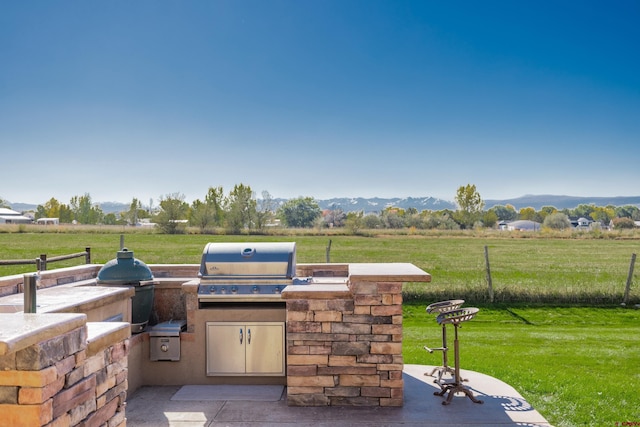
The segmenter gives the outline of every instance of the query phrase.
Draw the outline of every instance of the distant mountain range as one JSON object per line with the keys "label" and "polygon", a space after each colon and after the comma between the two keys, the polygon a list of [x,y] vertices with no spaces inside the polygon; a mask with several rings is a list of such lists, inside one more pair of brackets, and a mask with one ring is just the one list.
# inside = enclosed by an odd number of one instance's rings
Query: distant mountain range
{"label": "distant mountain range", "polygon": [[[322,210],[336,206],[347,212],[351,211],[378,212],[390,206],[404,209],[415,208],[419,211],[426,210],[437,210],[450,209],[455,210],[458,206],[452,201],[429,197],[418,198],[409,197],[405,198],[337,198],[317,201]],[[545,206],[552,206],[558,209],[572,209],[582,204],[593,204],[597,206],[605,206],[610,205],[617,206],[634,205],[640,207],[640,196],[628,197],[582,197],[547,195],[527,195],[517,198],[502,200],[495,200],[489,199],[485,200],[485,210],[497,205],[512,205],[518,210],[522,208],[531,207],[538,211]]]}
{"label": "distant mountain range", "polygon": [[[431,197],[407,197],[405,198],[336,198],[321,200],[316,200],[321,209],[334,209],[339,208],[346,212],[352,211],[370,213],[380,212],[388,207],[396,207],[404,209],[414,208],[419,211],[430,210],[456,209],[456,204],[452,201]],[[640,196],[618,197],[581,197],[557,195],[526,195],[518,198],[499,200],[485,199],[485,210],[497,205],[512,205],[518,210],[529,206],[539,211],[543,206],[552,206],[558,209],[572,209],[582,204],[593,204],[597,206],[605,206],[609,205],[618,206],[632,205],[640,207]],[[129,203],[109,202],[100,202],[99,205],[104,213],[118,213],[129,210]],[[37,205],[21,203],[12,203],[11,209],[22,212],[36,209]],[[274,199],[273,202],[278,206],[288,199]]]}
{"label": "distant mountain range", "polygon": [[640,207],[640,196],[593,197],[582,197],[558,195],[526,195],[518,198],[502,200],[485,200],[485,210],[496,205],[505,205],[509,204],[518,209],[529,207],[539,210],[545,206],[552,206],[558,209],[572,209],[583,204],[601,206],[623,206],[632,205]]}

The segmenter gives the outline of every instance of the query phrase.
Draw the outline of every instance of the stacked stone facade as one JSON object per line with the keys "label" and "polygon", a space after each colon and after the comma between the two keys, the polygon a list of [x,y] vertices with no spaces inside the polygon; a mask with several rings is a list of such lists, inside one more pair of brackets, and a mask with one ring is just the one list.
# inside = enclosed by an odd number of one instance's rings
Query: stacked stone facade
{"label": "stacked stone facade", "polygon": [[49,339],[31,345],[17,351],[0,356],[0,427],[35,426],[92,426],[123,427],[127,424],[124,411],[127,387],[127,373],[128,339],[120,339],[115,342],[107,340],[88,345],[88,330],[86,325]]}
{"label": "stacked stone facade", "polygon": [[303,298],[292,295],[292,299],[287,299],[287,402],[293,406],[403,406],[402,309],[402,283],[390,282],[351,281],[345,291],[332,291],[308,292]]}

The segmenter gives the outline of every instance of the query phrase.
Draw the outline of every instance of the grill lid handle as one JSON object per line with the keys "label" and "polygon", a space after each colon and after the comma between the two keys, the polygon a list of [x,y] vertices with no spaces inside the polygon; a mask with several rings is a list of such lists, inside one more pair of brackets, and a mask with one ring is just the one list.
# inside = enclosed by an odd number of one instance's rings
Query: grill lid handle
{"label": "grill lid handle", "polygon": [[248,257],[246,258],[253,256],[255,252],[255,248],[246,248],[242,250],[241,255],[244,257]]}

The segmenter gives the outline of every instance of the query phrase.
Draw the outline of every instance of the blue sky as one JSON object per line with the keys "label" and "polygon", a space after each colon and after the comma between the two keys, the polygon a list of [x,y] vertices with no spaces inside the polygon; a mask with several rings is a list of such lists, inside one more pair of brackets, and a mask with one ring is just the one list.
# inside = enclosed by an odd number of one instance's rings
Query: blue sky
{"label": "blue sky", "polygon": [[209,187],[222,186],[226,194],[237,184],[249,185],[259,198],[264,190],[274,197],[437,197],[453,201],[457,187],[474,183],[483,199],[502,199],[531,194],[586,196],[640,196],[640,3],[636,1],[390,1],[360,0],[98,1],[0,1],[0,197],[11,202],[42,203],[53,197],[66,204],[72,196],[89,193],[95,202],[158,199],[179,192],[188,202],[204,198]]}

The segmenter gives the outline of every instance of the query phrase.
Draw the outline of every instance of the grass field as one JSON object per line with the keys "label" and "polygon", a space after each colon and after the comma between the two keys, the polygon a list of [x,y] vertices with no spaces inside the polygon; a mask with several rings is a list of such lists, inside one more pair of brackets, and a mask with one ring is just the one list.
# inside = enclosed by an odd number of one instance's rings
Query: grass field
{"label": "grass field", "polygon": [[[509,238],[510,234],[479,236],[404,235],[367,237],[334,235],[257,236],[191,235],[166,235],[147,233],[126,233],[125,246],[134,251],[135,256],[148,264],[161,263],[199,263],[203,248],[210,241],[271,241],[288,240],[297,242],[297,258],[300,263],[326,262],[326,247],[331,239],[330,262],[410,262],[430,273],[434,280],[429,284],[407,284],[404,296],[409,300],[428,301],[463,296],[470,302],[478,303],[489,302],[484,247],[488,249],[495,302],[512,302],[614,305],[622,303],[632,255],[640,250],[640,239]],[[93,263],[104,263],[114,258],[120,242],[120,233],[0,233],[0,259],[34,259],[44,252],[49,257],[83,251],[85,247],[91,247]],[[640,303],[640,288],[636,285],[640,267],[634,271],[629,303],[634,304]],[[32,266],[0,266],[0,275],[14,274],[33,271]],[[77,259],[55,264],[54,268],[82,263]]]}
{"label": "grass field", "polygon": [[[432,274],[432,283],[405,285],[403,354],[406,363],[439,364],[440,353],[429,354],[422,349],[424,345],[436,346],[440,339],[440,328],[424,308],[429,302],[460,297],[481,308],[480,314],[461,330],[461,367],[494,376],[513,386],[555,426],[594,426],[637,425],[640,420],[640,311],[629,308],[640,302],[636,271],[634,272],[628,309],[621,306],[632,254],[640,249],[640,240],[629,238],[544,238],[515,234],[357,236],[300,234],[284,236],[164,235],[149,233],[125,233],[125,246],[146,263],[199,263],[203,248],[208,241],[297,241],[297,261],[301,263],[325,263],[327,245],[331,239],[330,262],[410,262]],[[103,263],[114,258],[120,243],[119,232],[4,233],[0,231],[0,259],[32,259],[45,252],[49,257],[78,252],[90,246],[94,263]],[[485,245],[489,252],[495,301],[490,305],[488,298],[484,251]],[[33,271],[33,266],[0,266],[0,276]],[[55,267],[80,264],[80,259],[56,263]]]}

